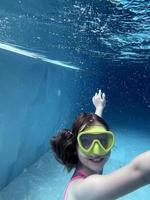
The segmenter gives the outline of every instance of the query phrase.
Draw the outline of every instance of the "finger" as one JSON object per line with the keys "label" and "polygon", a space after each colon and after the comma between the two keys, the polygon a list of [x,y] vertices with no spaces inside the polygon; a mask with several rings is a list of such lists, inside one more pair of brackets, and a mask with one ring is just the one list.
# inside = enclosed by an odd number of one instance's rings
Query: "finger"
{"label": "finger", "polygon": [[102,100],[102,93],[100,88],[98,95]]}
{"label": "finger", "polygon": [[104,92],[102,95],[103,100],[104,98],[105,100],[105,96],[106,96]]}
{"label": "finger", "polygon": [[99,94],[101,94],[101,88],[99,91]]}

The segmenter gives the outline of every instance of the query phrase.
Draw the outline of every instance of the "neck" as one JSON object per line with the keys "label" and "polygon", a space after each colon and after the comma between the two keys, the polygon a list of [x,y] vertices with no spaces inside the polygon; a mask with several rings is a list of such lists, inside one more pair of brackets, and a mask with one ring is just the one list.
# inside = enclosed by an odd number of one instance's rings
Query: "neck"
{"label": "neck", "polygon": [[83,170],[81,171],[86,172],[84,173],[88,176],[95,174],[103,174],[103,168],[98,171],[100,172],[96,172],[90,169],[85,166],[84,166],[79,163],[78,164],[75,170],[76,173],[78,170]]}

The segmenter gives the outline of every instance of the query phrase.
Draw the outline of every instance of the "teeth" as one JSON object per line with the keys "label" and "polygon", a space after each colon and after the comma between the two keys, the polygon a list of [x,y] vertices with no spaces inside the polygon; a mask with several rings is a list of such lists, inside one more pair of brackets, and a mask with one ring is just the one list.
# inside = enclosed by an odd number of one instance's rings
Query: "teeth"
{"label": "teeth", "polygon": [[90,159],[97,162],[103,159],[104,158],[97,158],[93,159]]}
{"label": "teeth", "polygon": [[102,159],[100,158],[96,159],[93,160],[95,161],[100,161]]}

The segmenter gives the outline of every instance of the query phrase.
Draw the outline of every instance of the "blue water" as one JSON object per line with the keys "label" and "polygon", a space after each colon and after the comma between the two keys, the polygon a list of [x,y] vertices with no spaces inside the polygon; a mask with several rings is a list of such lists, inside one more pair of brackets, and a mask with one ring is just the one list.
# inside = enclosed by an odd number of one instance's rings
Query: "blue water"
{"label": "blue water", "polygon": [[[106,93],[106,108],[104,112],[104,117],[117,137],[116,147],[103,173],[109,173],[128,163],[137,155],[149,149],[150,139],[150,64],[150,2],[144,0],[138,1],[120,0],[57,0],[53,1],[31,0],[19,0],[9,1],[1,1],[0,14],[0,127],[0,200],[47,200],[60,200],[64,189],[71,175],[64,171],[62,166],[56,162],[52,154],[49,150],[49,139],[62,128],[69,128],[75,117],[82,112],[94,112],[91,99],[95,92],[99,89]],[[149,198],[150,191],[149,185],[121,198],[127,200],[144,200]]]}

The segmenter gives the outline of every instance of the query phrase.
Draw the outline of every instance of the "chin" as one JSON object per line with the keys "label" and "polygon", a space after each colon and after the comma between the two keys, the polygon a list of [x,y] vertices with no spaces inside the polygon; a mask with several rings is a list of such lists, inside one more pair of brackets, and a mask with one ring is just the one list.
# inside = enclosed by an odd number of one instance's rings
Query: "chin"
{"label": "chin", "polygon": [[98,173],[102,170],[106,162],[105,158],[103,161],[98,162],[94,162],[90,160],[88,162],[88,168],[93,171],[93,172]]}

